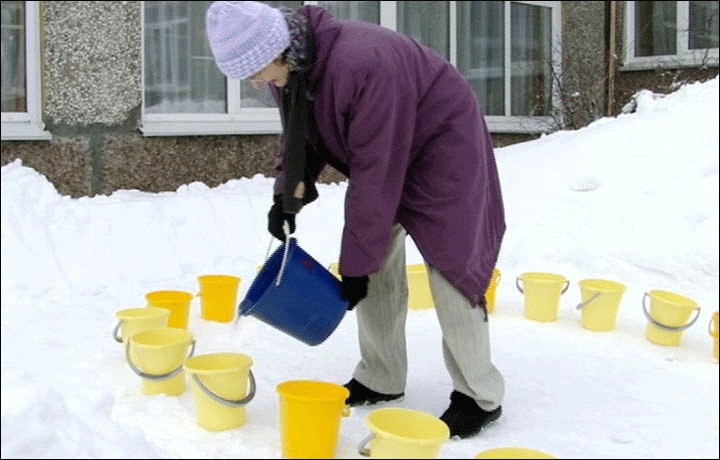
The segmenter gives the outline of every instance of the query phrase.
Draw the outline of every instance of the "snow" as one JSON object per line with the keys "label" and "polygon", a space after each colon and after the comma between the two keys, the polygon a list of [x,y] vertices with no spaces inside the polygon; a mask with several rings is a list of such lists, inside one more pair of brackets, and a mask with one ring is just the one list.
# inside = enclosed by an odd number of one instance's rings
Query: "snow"
{"label": "snow", "polygon": [[[718,306],[718,77],[707,82],[688,84],[665,96],[644,92],[638,95],[635,112],[602,119],[578,131],[564,131],[496,150],[505,201],[508,229],[498,263],[502,274],[490,323],[493,360],[507,381],[503,417],[473,438],[444,442],[439,458],[469,458],[486,449],[514,445],[542,450],[561,458],[718,458],[718,369],[708,325]],[[348,313],[327,341],[313,348],[247,315],[230,324],[201,319],[198,297],[192,299],[188,328],[196,341],[195,355],[232,351],[250,356],[258,391],[246,408],[247,422],[234,430],[212,432],[198,426],[191,387],[179,396],[142,394],[140,377],[128,367],[123,346],[112,338],[117,311],[145,305],[144,293],[164,288],[198,293],[198,275],[218,273],[240,276],[238,299],[243,299],[267,253],[266,211],[271,201],[273,179],[261,176],[232,180],[212,189],[198,181],[161,194],[122,189],[108,196],[76,198],[59,195],[47,178],[16,160],[2,167],[2,458],[281,458],[277,385],[287,380],[306,379],[344,384],[349,379],[359,357],[354,313]],[[409,311],[407,324],[410,367],[405,399],[395,405],[439,415],[447,407],[451,383],[442,361],[439,328],[433,309]],[[338,259],[345,183],[319,184],[320,197],[298,215],[298,245],[327,267]],[[679,346],[659,346],[646,339],[643,297],[656,288],[691,298],[701,308],[697,321],[684,332]],[[612,279],[626,285],[613,331],[597,332],[581,327],[579,281],[586,278]],[[568,291],[560,297],[557,321],[537,322],[523,317],[523,296],[515,286],[517,277],[531,271],[558,273],[570,280]],[[353,408],[340,422],[336,458],[359,458],[358,445],[369,432],[364,420],[376,407]],[[408,238],[408,264],[421,262],[417,249]]]}

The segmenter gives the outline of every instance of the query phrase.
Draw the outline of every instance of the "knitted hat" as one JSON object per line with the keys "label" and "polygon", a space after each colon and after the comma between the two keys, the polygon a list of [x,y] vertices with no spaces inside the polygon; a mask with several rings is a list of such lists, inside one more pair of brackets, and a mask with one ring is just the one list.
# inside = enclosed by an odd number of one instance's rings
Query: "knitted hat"
{"label": "knitted hat", "polygon": [[289,46],[289,32],[287,24],[281,11],[266,4],[253,1],[216,1],[211,4],[206,13],[206,30],[210,46],[218,67],[224,75],[231,78],[244,79],[258,72],[268,65]]}

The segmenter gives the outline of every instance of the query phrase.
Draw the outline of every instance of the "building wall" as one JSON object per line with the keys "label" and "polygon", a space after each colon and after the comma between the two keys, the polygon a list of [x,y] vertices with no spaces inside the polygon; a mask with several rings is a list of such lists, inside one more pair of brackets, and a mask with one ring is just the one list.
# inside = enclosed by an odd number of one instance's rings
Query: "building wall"
{"label": "building wall", "polygon": [[[141,102],[141,2],[69,1],[41,1],[43,57],[43,115],[47,130],[53,134],[52,141],[3,141],[0,161],[3,165],[18,159],[47,177],[61,194],[75,197],[108,194],[120,189],[134,189],[151,192],[173,191],[184,184],[198,181],[213,187],[233,179],[261,174],[273,177],[273,158],[277,140],[275,135],[192,136],[182,137],[144,137],[139,130]],[[565,114],[566,127],[582,127],[606,110],[607,76],[605,16],[608,2],[592,1],[588,2],[563,2],[563,89],[565,94],[581,96],[562,101],[573,110]],[[663,75],[617,75],[617,110],[635,90],[650,84],[657,88],[667,84]],[[497,134],[493,136],[496,148],[532,139],[532,135],[512,134]],[[320,179],[324,182],[343,180],[342,176],[329,167]]]}
{"label": "building wall", "polygon": [[582,2],[563,2],[562,15],[562,57],[563,61],[562,65],[560,90],[563,108],[563,128],[568,129],[580,128],[605,115],[607,95],[607,82],[606,29],[605,25],[606,1],[584,1]]}

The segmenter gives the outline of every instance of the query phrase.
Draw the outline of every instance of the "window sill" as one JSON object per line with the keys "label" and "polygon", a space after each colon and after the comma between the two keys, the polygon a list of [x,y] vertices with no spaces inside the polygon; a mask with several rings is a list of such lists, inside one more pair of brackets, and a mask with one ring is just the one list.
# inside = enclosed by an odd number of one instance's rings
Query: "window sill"
{"label": "window sill", "polygon": [[718,57],[718,50],[712,50],[706,55],[692,55],[682,56],[678,55],[672,56],[661,56],[653,57],[633,58],[624,63],[620,67],[620,71],[637,71],[661,69],[696,68],[700,69],[705,68],[717,67],[719,62]]}
{"label": "window sill", "polygon": [[44,125],[25,122],[21,123],[9,122],[2,122],[1,129],[2,133],[1,136],[1,141],[25,141],[48,140],[52,140],[52,134],[48,131],[44,130]]}
{"label": "window sill", "polygon": [[174,136],[227,135],[258,134],[278,134],[283,130],[279,121],[259,120],[256,121],[145,121],[140,129],[143,135],[149,137]]}

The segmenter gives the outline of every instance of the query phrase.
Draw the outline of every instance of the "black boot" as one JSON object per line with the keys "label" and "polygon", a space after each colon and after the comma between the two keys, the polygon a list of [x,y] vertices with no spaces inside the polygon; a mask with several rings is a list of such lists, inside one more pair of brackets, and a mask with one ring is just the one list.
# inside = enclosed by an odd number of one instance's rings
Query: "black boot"
{"label": "black boot", "polygon": [[450,396],[451,403],[447,410],[441,415],[440,419],[447,424],[450,430],[450,437],[456,436],[462,438],[470,437],[480,432],[483,427],[496,420],[502,415],[502,406],[499,406],[495,409],[491,411],[486,411],[478,406],[475,400],[464,394],[454,390]]}
{"label": "black boot", "polygon": [[394,394],[383,394],[370,389],[353,378],[349,382],[344,385],[350,392],[349,396],[346,400],[346,404],[353,406],[371,405],[381,402],[386,402],[398,400],[404,396],[404,393]]}

